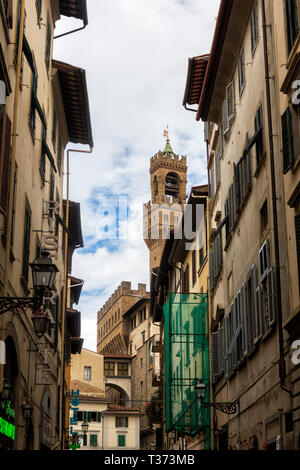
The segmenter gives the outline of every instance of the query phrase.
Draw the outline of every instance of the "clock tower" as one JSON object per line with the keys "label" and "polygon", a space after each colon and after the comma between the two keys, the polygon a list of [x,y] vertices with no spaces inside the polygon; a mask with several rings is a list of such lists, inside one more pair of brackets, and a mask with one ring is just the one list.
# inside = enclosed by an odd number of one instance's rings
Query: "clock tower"
{"label": "clock tower", "polygon": [[170,230],[179,225],[187,198],[186,192],[187,174],[186,156],[180,157],[173,152],[168,135],[168,131],[165,131],[166,143],[164,151],[160,151],[150,159],[150,173],[151,195],[151,201],[144,205],[144,240],[150,252],[150,280],[153,269],[159,267],[166,239],[168,239],[170,234]]}

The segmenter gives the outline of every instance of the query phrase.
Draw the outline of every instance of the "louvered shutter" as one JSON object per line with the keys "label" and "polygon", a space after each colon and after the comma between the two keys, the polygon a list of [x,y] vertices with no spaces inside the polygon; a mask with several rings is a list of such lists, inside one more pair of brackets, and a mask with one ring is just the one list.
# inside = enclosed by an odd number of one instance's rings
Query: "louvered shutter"
{"label": "louvered shutter", "polygon": [[219,158],[219,153],[220,152],[216,151],[215,158],[216,177],[216,187],[218,186],[220,179],[220,175]]}
{"label": "louvered shutter", "polygon": [[240,202],[240,206],[242,205],[244,198],[244,188],[243,179],[244,181],[243,174],[243,165],[242,160],[238,165],[238,182],[239,188]]}
{"label": "louvered shutter", "polygon": [[11,122],[6,112],[4,111],[2,119],[1,134],[0,160],[0,180],[1,184],[0,193],[0,209],[3,214],[7,215],[8,206],[9,186],[10,162],[10,150],[11,128]]}
{"label": "louvered shutter", "polygon": [[245,356],[248,354],[248,322],[247,301],[247,294],[246,285],[247,284],[243,283],[241,291],[242,295],[242,312],[243,332],[243,352]]}
{"label": "louvered shutter", "polygon": [[204,140],[206,143],[209,139],[210,123],[208,122],[204,122]]}
{"label": "louvered shutter", "polygon": [[257,269],[255,265],[253,265],[251,269],[251,281],[252,291],[251,295],[252,305],[252,316],[251,321],[253,337],[252,338],[254,344],[257,338],[257,325],[258,311],[257,290]]}
{"label": "louvered shutter", "polygon": [[223,131],[223,135],[225,135],[228,133],[230,125],[229,127],[229,123],[228,114],[227,100],[225,99],[223,103],[222,110],[222,117],[223,117],[222,121],[223,121],[222,125]]}
{"label": "louvered shutter", "polygon": [[260,278],[262,282],[264,279],[270,266],[270,242],[268,238],[262,247],[259,252],[260,267],[260,271],[261,275]]}
{"label": "louvered shutter", "polygon": [[224,373],[224,330],[223,332],[224,327],[223,326],[219,329],[218,340],[218,353],[219,367],[219,371],[220,375]]}
{"label": "louvered shutter", "polygon": [[219,375],[219,362],[218,353],[219,355],[218,349],[219,343],[218,345],[219,331],[212,333],[212,361],[211,367],[212,365],[212,375],[213,381],[214,383],[216,379]]}
{"label": "louvered shutter", "polygon": [[295,223],[296,241],[297,254],[298,268],[298,274],[299,292],[300,290],[300,213],[298,213],[295,217]]}
{"label": "louvered shutter", "polygon": [[224,374],[227,379],[229,376],[229,367],[228,348],[228,317],[226,314],[224,317],[223,323],[224,321]]}
{"label": "louvered shutter", "polygon": [[275,300],[276,290],[276,282],[275,284],[276,274],[275,269],[271,268],[268,272],[267,279],[267,287],[268,303],[267,301],[268,307],[269,327],[270,327],[275,323],[276,319],[276,304]]}
{"label": "louvered shutter", "polygon": [[231,313],[229,317],[230,319],[231,343],[232,347],[231,358],[231,363],[233,370],[236,366],[237,362],[237,341],[232,342],[237,328],[237,303],[235,298],[231,308]]}
{"label": "louvered shutter", "polygon": [[209,254],[209,285],[210,289],[213,289],[214,285],[214,277],[213,260],[214,262],[213,256],[212,249]]}
{"label": "louvered shutter", "polygon": [[235,116],[235,97],[234,82],[233,80],[226,88],[226,99],[227,111],[228,121],[230,122]]}
{"label": "louvered shutter", "polygon": [[256,293],[257,305],[257,309],[255,321],[255,329],[254,342],[258,341],[262,334],[262,300],[261,296],[262,296],[261,288],[257,286]]}
{"label": "louvered shutter", "polygon": [[223,139],[223,128],[222,124],[220,124],[219,129],[219,155],[221,160],[223,157],[224,150]]}
{"label": "louvered shutter", "polygon": [[249,152],[246,156],[246,186],[247,190],[250,190],[252,187],[252,183],[251,166],[251,157]]}
{"label": "louvered shutter", "polygon": [[289,106],[281,117],[282,131],[282,143],[283,165],[283,173],[285,174],[293,167],[294,159],[294,147],[293,143],[292,122],[292,118],[290,109],[289,110]]}
{"label": "louvered shutter", "polygon": [[230,208],[229,197],[228,197],[225,203],[225,218],[227,218],[226,221],[226,239],[228,239],[230,231]]}
{"label": "louvered shutter", "polygon": [[238,168],[234,163],[234,181],[235,197],[235,201],[236,213],[240,212],[239,211],[240,203],[240,192],[239,179],[239,175]]}
{"label": "louvered shutter", "polygon": [[230,187],[229,192],[229,205],[230,219],[230,223],[229,227],[230,233],[233,229],[235,216],[234,218],[234,188],[233,183]]}

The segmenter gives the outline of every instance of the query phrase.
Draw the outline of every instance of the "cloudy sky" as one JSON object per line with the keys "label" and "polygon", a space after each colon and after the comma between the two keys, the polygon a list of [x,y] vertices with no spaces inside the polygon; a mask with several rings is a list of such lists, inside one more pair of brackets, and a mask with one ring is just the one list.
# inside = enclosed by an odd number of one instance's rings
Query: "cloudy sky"
{"label": "cloudy sky", "polygon": [[[163,131],[168,123],[171,144],[175,152],[188,157],[188,186],[206,183],[206,163],[202,124],[195,121],[195,115],[181,107],[186,81],[188,58],[209,52],[219,4],[219,0],[97,0],[87,0],[89,24],[83,31],[55,40],[54,57],[86,69],[94,143],[93,155],[71,154],[71,199],[81,203],[81,213],[85,247],[77,251],[73,259],[73,275],[85,280],[83,293],[78,307],[82,313],[82,335],[86,349],[96,350],[96,332],[97,312],[122,280],[131,281],[134,289],[138,282],[146,282],[149,289],[149,272],[148,252],[142,236],[142,205],[150,199],[149,159],[165,146]],[[56,35],[77,26],[77,21],[64,19],[57,23]]]}

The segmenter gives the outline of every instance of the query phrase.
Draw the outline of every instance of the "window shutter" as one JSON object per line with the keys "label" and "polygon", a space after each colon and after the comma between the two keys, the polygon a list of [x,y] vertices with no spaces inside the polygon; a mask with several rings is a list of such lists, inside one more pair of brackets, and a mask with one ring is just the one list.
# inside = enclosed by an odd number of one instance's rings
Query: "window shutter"
{"label": "window shutter", "polygon": [[216,332],[212,333],[212,375],[213,381],[214,383],[216,379],[219,375],[219,353],[218,346],[219,346],[218,342],[219,334],[219,330]]}
{"label": "window shutter", "polygon": [[223,139],[223,127],[221,123],[219,126],[219,155],[221,160],[223,157],[224,150]]}
{"label": "window shutter", "polygon": [[276,319],[276,304],[275,300],[276,290],[276,285],[275,278],[276,280],[276,275],[275,268],[274,270],[273,268],[269,270],[267,277],[267,282],[268,304],[269,327],[270,327],[275,323]]}
{"label": "window shutter", "polygon": [[213,267],[213,254],[211,250],[209,256],[209,261],[210,283],[210,289],[212,290],[214,286],[214,282]]}
{"label": "window shutter", "polygon": [[210,125],[210,123],[208,122],[204,122],[204,140],[206,143],[209,139]]}
{"label": "window shutter", "polygon": [[239,188],[240,206],[241,206],[243,202],[244,198],[244,192],[243,175],[243,164],[241,160],[237,167],[238,169],[238,182]]}
{"label": "window shutter", "polygon": [[87,422],[91,422],[91,412],[87,412]]}
{"label": "window shutter", "polygon": [[225,135],[228,133],[229,129],[228,109],[227,104],[227,100],[225,99],[223,103],[222,110],[223,121],[222,125],[223,131],[223,135]]}
{"label": "window shutter", "polygon": [[5,215],[7,214],[8,206],[9,184],[10,162],[10,149],[11,127],[11,122],[6,112],[4,111],[2,119],[1,127],[0,158],[0,181],[1,185],[0,190],[0,208],[1,212]]}
{"label": "window shutter", "polygon": [[297,4],[296,0],[286,0],[286,13],[287,31],[288,53],[290,53],[293,47],[299,31],[298,17],[298,13]]}
{"label": "window shutter", "polygon": [[220,179],[220,175],[219,158],[219,153],[220,152],[216,151],[215,158],[216,177],[216,187],[218,186]]}
{"label": "window shutter", "polygon": [[290,109],[289,110],[289,106],[281,117],[282,129],[282,142],[283,164],[283,173],[285,174],[292,168],[294,161],[294,148],[293,143],[292,122],[292,118]]}
{"label": "window shutter", "polygon": [[230,223],[229,227],[230,233],[233,229],[235,216],[234,218],[234,188],[233,183],[230,187],[229,192],[229,205],[230,219]]}
{"label": "window shutter", "polygon": [[251,157],[249,152],[246,156],[246,186],[247,190],[250,190],[252,187],[252,183],[251,166]]}
{"label": "window shutter", "polygon": [[234,82],[233,80],[226,88],[226,101],[227,111],[228,121],[230,122],[235,116],[235,97]]}
{"label": "window shutter", "polygon": [[223,323],[224,321],[224,374],[227,379],[229,376],[229,366],[228,349],[228,317],[226,314],[224,317]]}
{"label": "window shutter", "polygon": [[25,213],[24,222],[24,231],[23,252],[22,274],[27,281],[28,279],[29,255],[30,247],[30,241],[31,219],[31,215],[30,210],[27,199],[26,201]]}
{"label": "window shutter", "polygon": [[125,427],[128,428],[128,417],[125,417]]}
{"label": "window shutter", "polygon": [[87,421],[87,412],[85,411],[83,411],[83,420],[86,421]]}
{"label": "window shutter", "polygon": [[227,218],[226,223],[226,239],[228,239],[230,232],[230,206],[229,197],[228,197],[225,203],[225,218]]}
{"label": "window shutter", "polygon": [[[236,332],[238,323],[238,320],[237,315],[238,317],[237,301],[238,299],[236,298],[233,303],[231,309],[231,316],[230,314],[231,322],[231,343],[233,339]],[[237,341],[235,341],[233,347],[231,357],[232,359],[231,364],[232,362],[232,367],[235,368],[237,364],[238,356],[237,345]]]}
{"label": "window shutter", "polygon": [[235,197],[235,201],[236,213],[240,212],[239,211],[240,203],[240,193],[239,178],[239,174],[237,165],[234,164],[234,179]]}
{"label": "window shutter", "polygon": [[300,293],[300,213],[298,213],[295,217],[295,223],[296,241],[297,254],[298,268],[298,275],[299,291]]}
{"label": "window shutter", "polygon": [[224,330],[223,332],[224,326],[223,326],[219,329],[218,338],[218,355],[219,369],[219,373],[220,375],[224,373]]}
{"label": "window shutter", "polygon": [[247,296],[246,285],[247,284],[243,283],[241,291],[242,295],[241,297],[242,299],[242,312],[243,332],[243,352],[245,356],[248,354],[248,324],[247,303]]}
{"label": "window shutter", "polygon": [[261,328],[262,322],[261,323],[262,315],[262,309],[261,288],[259,287],[258,286],[256,290],[257,308],[255,320],[255,327],[254,342],[257,342],[261,336],[262,334],[262,326]]}
{"label": "window shutter", "polygon": [[264,279],[270,266],[270,240],[269,242],[268,238],[262,247],[259,252],[260,267],[260,271],[261,275],[260,278],[262,282]]}
{"label": "window shutter", "polygon": [[97,422],[101,422],[101,418],[102,414],[101,412],[97,412]]}

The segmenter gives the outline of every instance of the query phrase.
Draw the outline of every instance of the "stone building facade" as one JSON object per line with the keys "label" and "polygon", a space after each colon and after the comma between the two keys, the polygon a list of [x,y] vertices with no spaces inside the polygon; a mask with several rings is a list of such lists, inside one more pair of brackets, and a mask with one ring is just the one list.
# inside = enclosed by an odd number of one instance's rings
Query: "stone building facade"
{"label": "stone building facade", "polygon": [[299,228],[297,223],[299,182],[298,165],[298,126],[297,105],[292,96],[293,82],[297,77],[299,38],[299,1],[274,2],[266,0],[221,2],[210,55],[191,58],[184,105],[198,105],[196,118],[204,120],[211,204],[210,217],[210,284],[212,335],[212,399],[216,402],[236,403],[235,412],[228,416],[212,407],[213,438],[212,442],[215,449],[253,449],[266,450],[299,448],[299,365],[292,362],[292,342],[299,337]]}
{"label": "stone building facade", "polygon": [[[74,17],[86,21],[85,1],[81,0],[75,4],[46,0],[41,2],[26,0],[0,1],[0,79],[1,95],[0,118],[0,234],[0,294],[10,300],[1,300],[0,339],[6,350],[6,362],[0,365],[0,391],[4,385],[10,388],[10,401],[13,435],[7,436],[0,434],[0,447],[18,449],[51,449],[61,447],[63,438],[63,401],[65,390],[63,375],[65,335],[63,292],[67,275],[65,267],[63,241],[65,234],[63,199],[64,150],[69,141],[93,146],[85,75],[85,71],[77,67],[52,60],[52,56],[55,25],[62,15]],[[35,259],[40,259],[41,251],[47,251],[58,270],[52,296],[47,305],[46,315],[51,325],[41,338],[35,332],[32,320],[35,309],[24,306],[15,308],[12,298],[27,299],[34,296],[30,265]],[[32,410],[31,418],[26,422],[22,411],[27,404]],[[1,419],[7,420],[1,403]],[[10,302],[10,307],[4,314],[2,309]],[[76,116],[77,112],[81,116],[78,123]]]}

